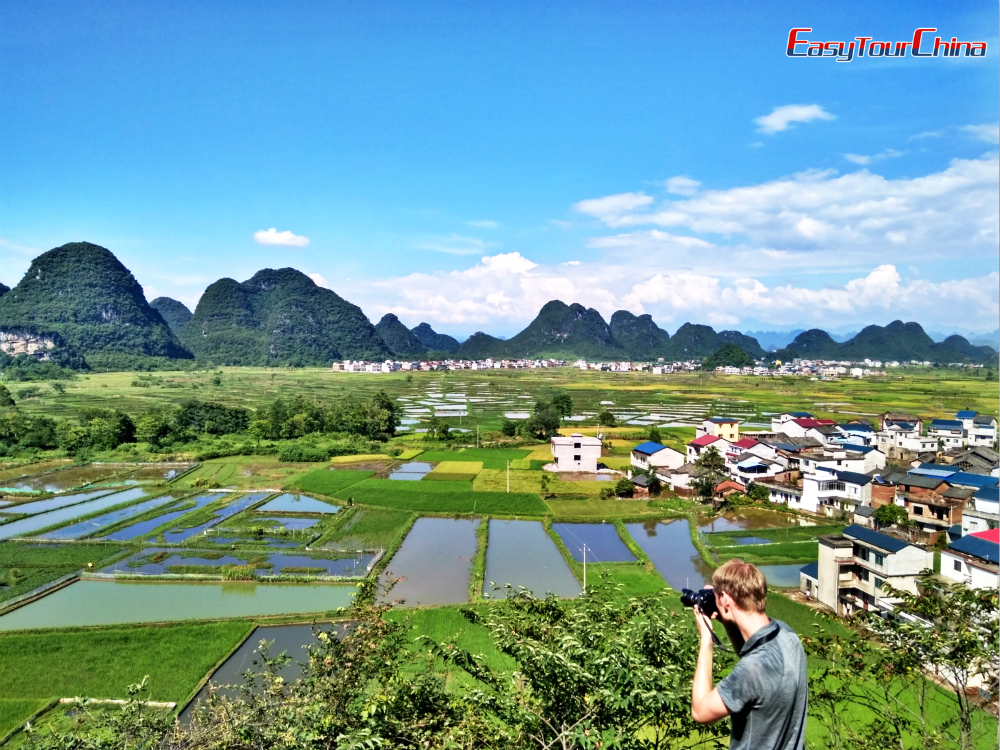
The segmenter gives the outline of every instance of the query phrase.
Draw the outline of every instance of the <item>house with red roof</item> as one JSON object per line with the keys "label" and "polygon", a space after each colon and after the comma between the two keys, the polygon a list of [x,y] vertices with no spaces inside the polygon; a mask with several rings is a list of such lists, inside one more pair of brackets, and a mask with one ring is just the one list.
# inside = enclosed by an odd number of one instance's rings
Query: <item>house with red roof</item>
{"label": "house with red roof", "polygon": [[707,434],[696,438],[687,444],[687,461],[692,462],[702,455],[702,453],[710,447],[714,447],[724,458],[729,451],[731,444],[729,441],[723,438]]}
{"label": "house with red roof", "polygon": [[818,419],[810,417],[808,418],[797,418],[789,420],[781,425],[781,432],[791,437],[811,437],[819,440],[824,443],[834,434],[839,434],[836,425],[836,421],[831,419]]}

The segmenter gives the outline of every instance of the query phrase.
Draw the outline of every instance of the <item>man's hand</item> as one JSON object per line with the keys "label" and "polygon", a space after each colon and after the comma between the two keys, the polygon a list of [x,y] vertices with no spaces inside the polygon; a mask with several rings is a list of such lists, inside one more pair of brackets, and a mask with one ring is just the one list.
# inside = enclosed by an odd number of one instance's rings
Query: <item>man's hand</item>
{"label": "man's hand", "polygon": [[702,611],[700,607],[696,605],[693,609],[696,623],[702,643],[707,640],[711,643],[713,640],[713,633],[712,620]]}

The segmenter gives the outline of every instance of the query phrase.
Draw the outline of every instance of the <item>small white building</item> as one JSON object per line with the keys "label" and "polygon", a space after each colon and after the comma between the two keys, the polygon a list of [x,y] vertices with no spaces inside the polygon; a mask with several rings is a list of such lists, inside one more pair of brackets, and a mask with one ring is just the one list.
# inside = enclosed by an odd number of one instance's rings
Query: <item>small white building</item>
{"label": "small white building", "polygon": [[558,471],[596,473],[598,462],[601,456],[602,441],[596,437],[590,437],[574,433],[567,437],[557,436],[551,438],[550,445],[554,461]]}
{"label": "small white building", "polygon": [[632,466],[642,471],[662,469],[676,469],[685,463],[685,455],[674,449],[652,441],[648,441],[633,447],[631,454],[631,462]]}
{"label": "small white building", "polygon": [[988,531],[976,532],[959,538],[946,549],[941,552],[941,576],[956,582],[963,583],[972,588],[987,588],[996,589],[1000,583],[1000,556],[1000,542],[1000,530],[994,529]]}

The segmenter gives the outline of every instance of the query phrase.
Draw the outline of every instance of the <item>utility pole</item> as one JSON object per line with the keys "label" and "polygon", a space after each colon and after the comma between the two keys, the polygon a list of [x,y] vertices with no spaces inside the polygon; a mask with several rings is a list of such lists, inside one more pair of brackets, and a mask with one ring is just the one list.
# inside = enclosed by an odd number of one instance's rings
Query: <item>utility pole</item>
{"label": "utility pole", "polygon": [[480,427],[477,423],[477,441],[476,445],[477,449],[479,448],[480,436]]}
{"label": "utility pole", "polygon": [[510,479],[509,472],[510,464],[510,460],[507,460],[506,464],[507,466],[506,475],[507,493],[511,492],[510,491]]}
{"label": "utility pole", "polygon": [[584,544],[582,549],[583,553],[583,588],[585,592],[587,584],[586,581],[586,558],[587,546]]}

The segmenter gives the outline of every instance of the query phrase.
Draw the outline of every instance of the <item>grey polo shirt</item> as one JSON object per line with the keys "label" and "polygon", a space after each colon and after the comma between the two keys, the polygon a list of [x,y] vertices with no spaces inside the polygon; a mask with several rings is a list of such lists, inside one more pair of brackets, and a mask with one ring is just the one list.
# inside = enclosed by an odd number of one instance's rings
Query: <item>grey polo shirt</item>
{"label": "grey polo shirt", "polygon": [[730,750],[802,750],[804,746],[808,693],[806,658],[799,638],[785,623],[772,619],[769,624],[759,629],[746,642],[740,652],[741,659],[729,675],[718,684],[718,691],[731,716],[732,726]]}

